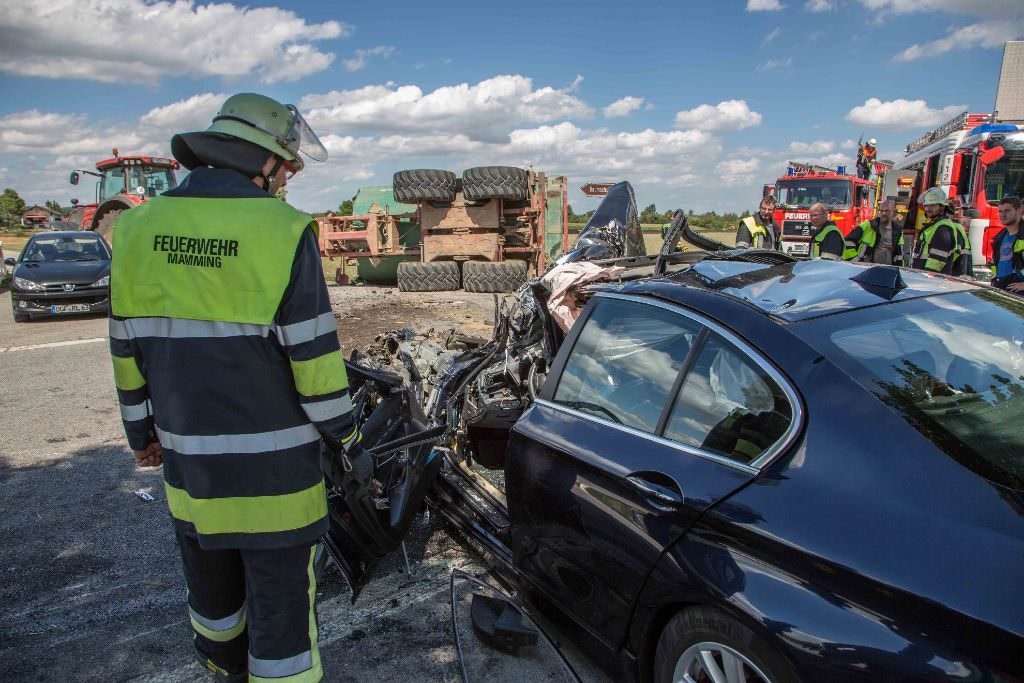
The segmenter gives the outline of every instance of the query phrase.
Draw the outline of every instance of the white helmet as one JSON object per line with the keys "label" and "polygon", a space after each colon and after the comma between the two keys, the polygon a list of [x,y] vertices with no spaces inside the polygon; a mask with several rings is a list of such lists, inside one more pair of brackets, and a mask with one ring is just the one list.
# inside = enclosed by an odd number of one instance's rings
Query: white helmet
{"label": "white helmet", "polygon": [[932,205],[936,205],[949,206],[950,202],[948,197],[945,191],[938,187],[931,187],[919,196],[918,202],[921,206]]}
{"label": "white helmet", "polygon": [[877,139],[872,138],[867,141],[867,145],[870,147],[876,147],[877,143]]}

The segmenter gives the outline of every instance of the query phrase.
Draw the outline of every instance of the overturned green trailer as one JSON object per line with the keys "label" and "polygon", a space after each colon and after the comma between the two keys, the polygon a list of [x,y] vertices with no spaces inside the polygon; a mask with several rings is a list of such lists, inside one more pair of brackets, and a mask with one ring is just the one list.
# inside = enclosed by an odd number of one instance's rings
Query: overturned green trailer
{"label": "overturned green trailer", "polygon": [[529,277],[537,276],[568,247],[567,196],[566,178],[513,167],[493,166],[467,169],[459,179],[452,172],[429,169],[406,170],[395,173],[392,187],[361,188],[354,201],[352,216],[328,215],[320,218],[320,250],[324,257],[356,261],[360,279],[377,284],[397,283],[402,291],[436,291],[460,289],[479,292],[512,292]]}

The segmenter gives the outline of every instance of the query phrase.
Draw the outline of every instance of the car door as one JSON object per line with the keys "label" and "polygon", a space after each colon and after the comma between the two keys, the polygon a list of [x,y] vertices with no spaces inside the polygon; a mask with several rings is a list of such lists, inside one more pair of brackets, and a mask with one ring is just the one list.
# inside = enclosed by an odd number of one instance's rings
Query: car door
{"label": "car door", "polygon": [[609,293],[595,296],[563,346],[540,397],[516,425],[510,438],[505,482],[512,528],[509,541],[520,573],[609,647],[617,647],[623,640],[634,601],[646,575],[666,547],[682,535],[704,510],[750,481],[759,463],[770,456],[794,427],[797,401],[780,388],[784,383],[773,368],[751,361],[752,350],[719,326],[691,312],[650,299]]}

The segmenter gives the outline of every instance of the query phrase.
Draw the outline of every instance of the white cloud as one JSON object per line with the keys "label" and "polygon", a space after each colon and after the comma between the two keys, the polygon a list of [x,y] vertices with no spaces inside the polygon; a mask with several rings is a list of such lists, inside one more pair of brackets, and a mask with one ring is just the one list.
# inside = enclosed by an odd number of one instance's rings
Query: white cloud
{"label": "white cloud", "polygon": [[602,111],[606,118],[624,117],[641,108],[644,104],[644,98],[640,97],[626,96],[604,107]]}
{"label": "white cloud", "polygon": [[579,78],[565,90],[546,87],[535,89],[531,78],[520,75],[503,75],[493,77],[472,85],[466,83],[438,88],[428,93],[414,85],[373,85],[354,90],[330,92],[303,97],[299,105],[316,129],[331,132],[372,131],[383,133],[465,134],[472,139],[494,142],[506,140],[509,128],[524,123],[542,123],[562,119],[590,117],[594,110],[570,92],[579,86]]}
{"label": "white cloud", "polygon": [[790,143],[786,150],[787,154],[814,155],[818,155],[833,152],[836,147],[835,143],[830,141],[817,140],[810,143],[795,141]]}
{"label": "white cloud", "polygon": [[918,12],[932,12],[939,11],[948,13],[975,16],[1009,16],[1020,13],[1020,4],[1018,0],[861,0],[862,5],[873,12],[890,12],[894,14],[906,14]]}
{"label": "white cloud", "polygon": [[760,163],[759,159],[752,157],[748,159],[734,159],[724,160],[718,163],[715,168],[716,173],[734,175],[739,174],[751,174],[755,172],[759,169]]}
{"label": "white cloud", "polygon": [[854,140],[850,139],[845,139],[839,146],[843,149],[848,149],[852,150],[857,148],[857,144]]}
{"label": "white cloud", "polygon": [[754,181],[756,172],[760,169],[760,160],[755,157],[747,159],[734,159],[724,160],[718,163],[715,167],[715,171],[719,176],[722,183],[727,186],[733,186],[750,183]]}
{"label": "white cloud", "polygon": [[180,76],[236,78],[253,75],[265,83],[298,79],[327,68],[335,57],[314,47],[315,42],[348,35],[352,28],[334,20],[311,25],[290,10],[273,7],[254,8],[224,3],[197,5],[193,1],[99,0],[84,3],[77,0],[22,0],[0,4],[0,70],[20,76],[85,79],[106,82],[156,83],[162,76]]}
{"label": "white cloud", "polygon": [[781,35],[781,27],[776,27],[763,38],[762,44],[766,44],[771,42],[777,38]]}
{"label": "white cloud", "polygon": [[356,49],[354,58],[350,59],[346,59],[342,61],[344,68],[350,72],[354,72],[363,69],[371,57],[378,57],[387,58],[392,56],[395,52],[396,48],[392,46],[378,46],[370,49]]}
{"label": "white cloud", "polygon": [[750,12],[761,11],[776,11],[781,10],[785,7],[777,0],[747,0],[746,11]]}
{"label": "white cloud", "polygon": [[915,43],[893,58],[897,61],[911,61],[922,58],[937,56],[953,50],[969,49],[974,47],[993,48],[1000,47],[1006,42],[1024,36],[1024,13],[1016,19],[997,19],[976,23],[952,31],[945,37],[922,44]]}
{"label": "white cloud", "polygon": [[835,0],[806,0],[805,9],[811,12],[824,12],[836,9],[836,4]]}
{"label": "white cloud", "polygon": [[966,109],[966,105],[955,104],[938,109],[930,108],[925,100],[914,100],[898,99],[884,102],[877,98],[869,98],[863,105],[852,108],[845,117],[850,122],[866,126],[876,126],[893,129],[910,128],[928,128],[942,123]]}
{"label": "white cloud", "polygon": [[156,127],[162,130],[177,132],[184,131],[202,130],[209,126],[212,119],[228,96],[222,93],[202,93],[164,106],[153,108],[140,118],[140,124],[146,127]]}
{"label": "white cloud", "polygon": [[792,66],[793,62],[792,57],[787,57],[782,59],[771,59],[761,64],[757,68],[758,71],[767,71],[781,69],[786,69]]}
{"label": "white cloud", "polygon": [[691,128],[708,131],[738,130],[759,125],[762,121],[762,114],[750,110],[746,100],[727,100],[716,105],[704,104],[690,110],[677,112],[674,123],[675,127],[683,129]]}

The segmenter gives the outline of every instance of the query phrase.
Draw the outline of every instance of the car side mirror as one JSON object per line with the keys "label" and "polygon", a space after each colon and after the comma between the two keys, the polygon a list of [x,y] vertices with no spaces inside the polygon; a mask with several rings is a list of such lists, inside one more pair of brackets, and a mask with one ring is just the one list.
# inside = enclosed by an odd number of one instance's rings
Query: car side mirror
{"label": "car side mirror", "polygon": [[8,266],[15,266],[16,264],[16,259],[13,257],[9,257],[4,259],[4,264]]}
{"label": "car side mirror", "polygon": [[1007,153],[1003,147],[993,147],[984,152],[980,157],[980,161],[983,166],[988,166],[1000,160]]}
{"label": "car side mirror", "polygon": [[70,174],[69,180],[70,184],[75,185],[79,184],[80,177],[79,172],[75,171]]}
{"label": "car side mirror", "polygon": [[76,198],[72,198],[69,202],[73,205],[71,206],[77,206],[77,205],[79,202],[80,201]]}
{"label": "car side mirror", "polygon": [[973,208],[964,211],[964,215],[969,218],[980,218],[981,214],[980,210]]}

